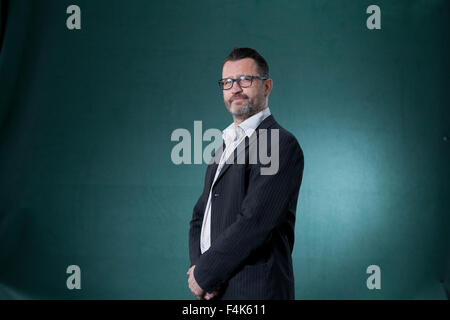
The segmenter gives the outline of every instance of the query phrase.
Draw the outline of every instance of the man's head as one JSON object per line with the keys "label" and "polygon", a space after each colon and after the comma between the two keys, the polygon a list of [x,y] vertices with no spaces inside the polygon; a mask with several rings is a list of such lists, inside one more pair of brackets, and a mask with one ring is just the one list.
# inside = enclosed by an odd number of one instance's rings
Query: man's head
{"label": "man's head", "polygon": [[[232,114],[234,119],[240,122],[259,112],[267,106],[269,95],[273,85],[272,81],[269,77],[269,69],[266,61],[256,50],[249,48],[235,48],[225,59],[222,70],[222,78],[224,102],[227,109]],[[241,86],[238,81],[227,80],[225,79],[240,79]],[[244,78],[241,76],[252,76]],[[232,84],[231,88],[228,87]]]}

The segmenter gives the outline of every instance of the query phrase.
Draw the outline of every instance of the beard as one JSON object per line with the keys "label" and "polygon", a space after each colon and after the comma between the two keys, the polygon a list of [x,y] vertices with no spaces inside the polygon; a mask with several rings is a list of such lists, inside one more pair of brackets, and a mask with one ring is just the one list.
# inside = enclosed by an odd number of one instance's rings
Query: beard
{"label": "beard", "polygon": [[232,115],[238,118],[241,118],[248,117],[256,113],[257,109],[258,108],[255,108],[253,104],[249,103],[248,103],[244,106],[236,107],[236,108],[232,106],[231,105],[229,110]]}
{"label": "beard", "polygon": [[262,107],[264,103],[264,100],[255,98],[256,99],[249,99],[248,96],[241,94],[243,95],[239,95],[239,96],[247,99],[247,103],[244,105],[232,105],[232,103],[231,99],[227,101],[225,101],[227,108],[232,115],[237,118],[241,119],[245,119],[259,112]]}

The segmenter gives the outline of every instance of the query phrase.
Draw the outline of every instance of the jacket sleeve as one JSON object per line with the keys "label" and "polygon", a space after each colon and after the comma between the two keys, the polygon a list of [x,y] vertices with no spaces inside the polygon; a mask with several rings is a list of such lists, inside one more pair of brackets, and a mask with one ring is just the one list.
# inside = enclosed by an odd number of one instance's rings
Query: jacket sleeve
{"label": "jacket sleeve", "polygon": [[217,237],[208,250],[198,258],[194,272],[195,279],[201,288],[208,292],[212,292],[228,280],[231,276],[244,262],[254,250],[261,246],[273,230],[285,221],[287,209],[292,197],[298,193],[302,179],[304,163],[303,153],[295,137],[291,135],[286,135],[283,141],[279,141],[279,168],[277,173],[273,175],[261,175],[260,168],[264,166],[260,164],[251,165],[248,189],[242,204],[240,213],[236,221]]}

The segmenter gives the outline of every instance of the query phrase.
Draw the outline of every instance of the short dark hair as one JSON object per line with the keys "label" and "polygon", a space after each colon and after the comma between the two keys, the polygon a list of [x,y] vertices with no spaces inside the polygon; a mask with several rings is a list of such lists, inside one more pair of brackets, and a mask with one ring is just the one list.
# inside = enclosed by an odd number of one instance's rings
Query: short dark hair
{"label": "short dark hair", "polygon": [[269,77],[269,69],[268,65],[266,61],[255,49],[249,48],[241,48],[235,47],[231,52],[225,59],[222,66],[225,65],[226,62],[231,61],[235,61],[240,60],[245,58],[249,58],[253,59],[256,63],[257,64],[259,73],[263,76]]}

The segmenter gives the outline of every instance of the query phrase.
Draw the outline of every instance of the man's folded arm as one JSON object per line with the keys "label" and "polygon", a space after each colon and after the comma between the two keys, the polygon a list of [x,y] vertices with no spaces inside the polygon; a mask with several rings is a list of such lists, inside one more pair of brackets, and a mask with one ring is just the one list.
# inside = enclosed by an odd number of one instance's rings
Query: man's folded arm
{"label": "man's folded arm", "polygon": [[196,260],[194,274],[195,279],[202,289],[208,292],[214,291],[230,278],[235,271],[239,268],[250,254],[264,243],[272,231],[286,219],[284,214],[291,198],[298,190],[302,178],[304,162],[303,153],[296,139],[292,136],[285,136],[287,141],[279,144],[279,171],[273,175],[261,175],[261,164],[254,165],[251,170],[247,194],[242,203],[241,211],[236,221],[215,239],[210,248]]}

